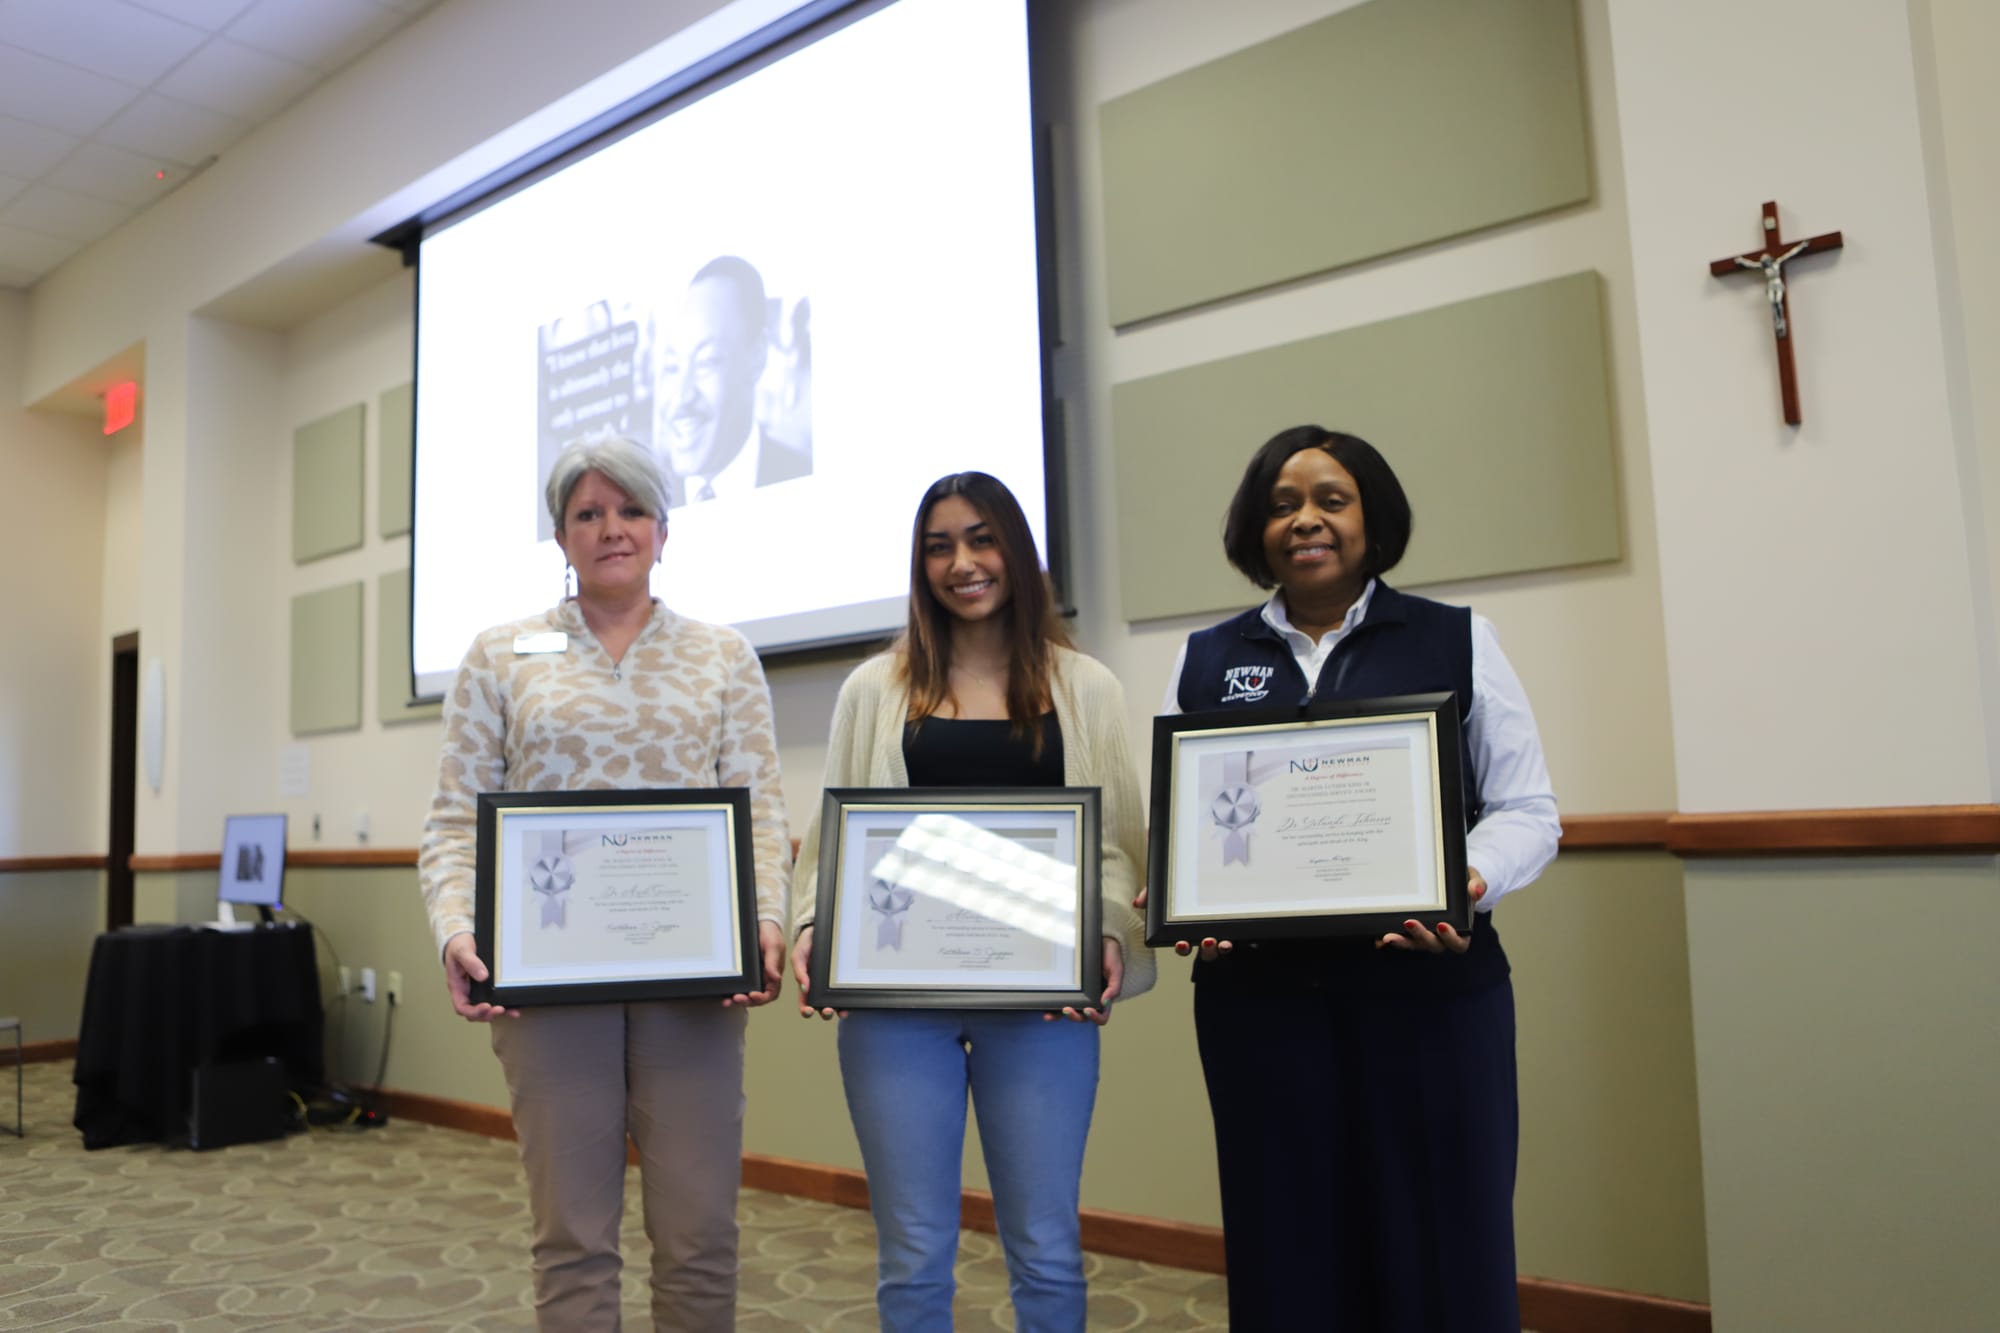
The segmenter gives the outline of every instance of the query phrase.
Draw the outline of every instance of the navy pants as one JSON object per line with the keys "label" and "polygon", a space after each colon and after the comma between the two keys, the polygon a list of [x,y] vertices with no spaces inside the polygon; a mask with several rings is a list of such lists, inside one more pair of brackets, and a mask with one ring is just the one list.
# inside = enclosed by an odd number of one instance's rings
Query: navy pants
{"label": "navy pants", "polygon": [[1230,1326],[1234,1333],[1307,1329],[1363,1333],[1519,1333],[1512,1214],[1518,1130],[1513,993],[1508,981],[1463,993],[1386,998],[1228,982],[1196,985],[1196,1029],[1216,1134],[1227,1261]]}

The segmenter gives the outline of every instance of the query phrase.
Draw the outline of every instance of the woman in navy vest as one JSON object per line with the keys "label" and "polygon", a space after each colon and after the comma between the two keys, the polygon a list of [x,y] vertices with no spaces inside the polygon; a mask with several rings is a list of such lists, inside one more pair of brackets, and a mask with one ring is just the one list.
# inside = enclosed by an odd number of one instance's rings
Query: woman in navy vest
{"label": "woman in navy vest", "polygon": [[1554,856],[1561,828],[1530,707],[1488,621],[1465,610],[1398,592],[1381,580],[1406,551],[1412,511],[1392,468],[1365,440],[1304,425],[1277,434],[1251,459],[1227,514],[1223,544],[1231,563],[1272,596],[1264,604],[1189,637],[1167,691],[1166,712],[1453,690],[1462,718],[1469,889],[1478,907],[1472,931],[1416,923],[1383,937],[1254,944],[1204,941],[1194,971],[1196,1032],[1215,1125],[1233,1330],[1341,1329],[1385,1333],[1477,1333],[1519,1329],[1512,1217],[1518,1122],[1513,1001],[1507,960],[1490,912],[1501,896],[1532,881]]}

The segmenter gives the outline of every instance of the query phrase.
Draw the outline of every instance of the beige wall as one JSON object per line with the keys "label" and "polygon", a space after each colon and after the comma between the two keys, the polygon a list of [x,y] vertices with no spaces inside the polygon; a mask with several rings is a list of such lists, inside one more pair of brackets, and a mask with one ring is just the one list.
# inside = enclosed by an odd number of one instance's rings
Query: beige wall
{"label": "beige wall", "polygon": [[[1694,811],[1992,801],[1996,670],[1988,461],[1978,432],[1991,396],[1992,328],[1977,309],[1993,279],[1979,209],[1994,197],[1992,89],[1977,54],[1995,33],[1990,5],[1852,0],[1835,25],[1803,0],[1675,5],[1610,0],[1661,552],[1679,808]],[[1987,1327],[2000,1300],[2000,1280],[1980,1245],[1994,1184],[1987,1138],[2000,1110],[1985,1015],[2000,1001],[2000,983],[1978,953],[1930,939],[1981,920],[1994,883],[1989,859],[1690,862],[1686,868],[1687,935],[1711,1290],[1716,1330]],[[1793,270],[1803,428],[1778,424],[1771,330],[1756,284],[1712,282],[1696,265],[1754,245],[1758,203],[1776,197],[1790,237],[1840,228],[1847,248]],[[1724,33],[1783,35],[1781,55],[1767,42],[1716,39]]]}
{"label": "beige wall", "polygon": [[99,606],[105,539],[106,447],[90,419],[25,411],[19,385],[28,354],[28,303],[18,292],[0,291],[0,530],[0,603],[7,627],[0,635],[0,858],[102,852],[106,820],[103,755],[108,747],[109,644],[100,641]]}
{"label": "beige wall", "polygon": [[99,871],[52,871],[0,875],[0,1015],[21,1018],[24,1043],[70,1040],[77,1037],[92,943],[103,928],[104,875]]}
{"label": "beige wall", "polygon": [[1659,852],[1564,854],[1531,892],[1507,899],[1502,922],[1516,989],[1522,1142],[1516,1199],[1518,1267],[1524,1273],[1696,1301],[1708,1300],[1703,1188],[1682,864]]}
{"label": "beige wall", "polygon": [[[1971,579],[1986,554],[1961,502],[1961,423],[1953,418],[1945,370],[1956,338],[1939,305],[1939,252],[1929,210],[1918,79],[1905,0],[1850,0],[1836,24],[1806,0],[1707,0],[1673,5],[1611,0],[1612,33],[1661,550],[1679,807],[1690,811],[1979,802],[1994,798],[1985,720],[1994,691],[1978,628],[1991,618]],[[1801,263],[1791,280],[1804,425],[1795,432],[1780,423],[1771,324],[1757,283],[1708,279],[1705,262],[1756,245],[1760,202],[1777,198],[1788,237],[1842,229],[1845,250]],[[1972,119],[1956,129],[1990,138],[1990,123]]]}
{"label": "beige wall", "polygon": [[284,715],[288,652],[286,603],[280,597],[282,562],[265,554],[288,543],[289,511],[279,465],[289,438],[274,423],[275,382],[282,341],[274,334],[197,316],[186,322],[189,394],[183,450],[185,504],[181,556],[181,679],[169,692],[177,701],[182,745],[169,771],[180,790],[174,850],[208,850],[219,847],[226,814],[266,809],[276,780],[276,756],[269,746],[269,718]]}
{"label": "beige wall", "polygon": [[[1991,609],[2000,574],[2000,402],[2000,257],[1990,243],[1996,209],[2000,209],[2000,140],[1992,131],[2000,122],[2000,92],[1981,57],[2000,43],[2000,9],[1981,0],[1910,0],[1912,36],[1919,73],[1919,109],[1922,119],[1934,236],[1941,259],[1938,270],[1939,304],[1948,329],[1957,328],[1964,340],[1957,349],[1947,340],[1944,368],[1952,394],[1965,521],[1970,535],[1975,600]],[[2000,679],[2000,639],[1993,610],[1974,613],[1984,680]],[[2000,753],[2000,710],[1989,710],[1984,729],[1989,755]]]}
{"label": "beige wall", "polygon": [[2000,887],[1992,858],[1868,859],[1854,861],[1689,863],[1687,905],[1716,1333],[1774,1330],[1991,1329],[2000,1298],[1990,1236],[2000,1174],[1991,1146],[2000,1082],[1992,1018],[2000,993],[1989,955],[1976,943]]}
{"label": "beige wall", "polygon": [[[291,435],[296,427],[357,402],[364,403],[364,539],[362,547],[301,565],[291,564],[288,528],[281,523],[271,552],[283,598],[357,581],[364,583],[362,724],[358,730],[293,739],[282,699],[263,740],[274,764],[283,746],[302,745],[310,759],[311,787],[306,797],[279,797],[267,787],[266,804],[292,816],[294,846],[355,846],[357,818],[367,818],[372,846],[414,847],[436,775],[439,724],[430,720],[384,726],[376,708],[376,584],[380,574],[409,565],[409,537],[380,538],[377,515],[381,392],[412,377],[414,292],[410,275],[399,271],[288,333],[276,393],[279,495],[290,497]],[[529,594],[523,612],[554,602],[556,589]],[[322,830],[316,841],[310,829],[317,814]]]}

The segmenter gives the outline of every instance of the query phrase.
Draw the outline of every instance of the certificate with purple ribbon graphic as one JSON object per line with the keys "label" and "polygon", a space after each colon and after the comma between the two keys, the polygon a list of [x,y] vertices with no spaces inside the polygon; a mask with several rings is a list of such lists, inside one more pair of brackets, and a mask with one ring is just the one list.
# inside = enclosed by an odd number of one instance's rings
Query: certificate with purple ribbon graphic
{"label": "certificate with purple ribbon graphic", "polygon": [[1096,789],[835,789],[825,795],[812,975],[813,1003],[837,1007],[1055,1008],[1086,1003],[1101,990],[1100,902],[1097,896],[1099,839]]}
{"label": "certificate with purple ribbon graphic", "polygon": [[1210,937],[1246,940],[1377,932],[1411,918],[1467,923],[1459,730],[1453,696],[1447,694],[1326,704],[1310,709],[1224,711],[1156,718],[1148,905],[1149,944]]}
{"label": "certificate with purple ribbon graphic", "polygon": [[755,988],[754,896],[748,846],[748,793],[733,790],[484,794],[480,797],[475,938],[491,972],[494,1002],[508,1005],[741,993]]}

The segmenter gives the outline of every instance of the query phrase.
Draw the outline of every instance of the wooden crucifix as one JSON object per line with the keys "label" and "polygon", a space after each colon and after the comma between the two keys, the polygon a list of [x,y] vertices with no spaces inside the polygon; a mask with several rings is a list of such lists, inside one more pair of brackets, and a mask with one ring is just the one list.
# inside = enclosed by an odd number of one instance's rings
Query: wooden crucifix
{"label": "wooden crucifix", "polygon": [[1790,243],[1781,236],[1776,201],[1766,201],[1762,207],[1762,222],[1765,238],[1762,249],[1710,262],[1711,275],[1725,277],[1747,271],[1759,273],[1764,278],[1776,343],[1784,421],[1797,426],[1801,421],[1793,346],[1794,340],[1784,266],[1796,257],[1842,248],[1842,234],[1837,231]]}

